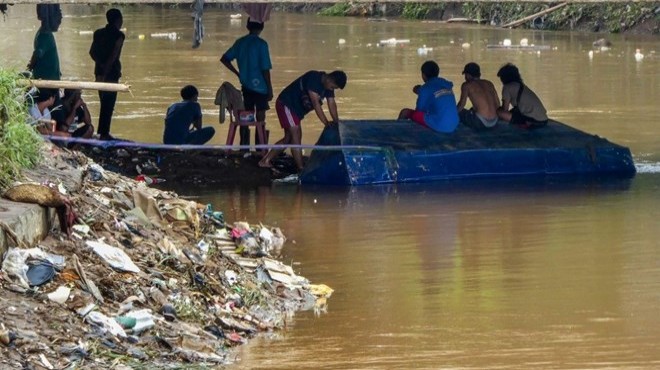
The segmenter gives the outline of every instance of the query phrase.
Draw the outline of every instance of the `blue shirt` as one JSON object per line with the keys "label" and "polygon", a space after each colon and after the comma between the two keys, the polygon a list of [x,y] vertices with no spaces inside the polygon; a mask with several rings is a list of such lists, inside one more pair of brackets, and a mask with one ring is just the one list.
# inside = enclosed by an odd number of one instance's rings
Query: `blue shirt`
{"label": "blue shirt", "polygon": [[322,78],[325,72],[312,70],[307,72],[295,80],[282,91],[278,97],[278,100],[287,107],[301,120],[308,112],[313,111],[313,106],[308,91],[316,92],[320,97],[321,101],[325,98],[334,98],[334,91],[325,89],[322,83]]}
{"label": "blue shirt", "polygon": [[452,90],[453,83],[442,78],[436,77],[430,79],[420,88],[416,106],[416,110],[424,112],[425,123],[434,130],[445,133],[450,133],[455,130],[459,122],[458,113],[456,107],[456,102],[454,94]]}
{"label": "blue shirt", "polygon": [[240,38],[227,50],[223,56],[230,62],[236,59],[237,61],[241,85],[245,88],[252,91],[263,94],[268,94],[268,86],[263,75],[264,71],[272,69],[272,66],[269,54],[268,43],[255,34],[249,34]]}
{"label": "blue shirt", "polygon": [[166,144],[176,144],[174,145],[184,144],[188,135],[189,135],[191,123],[199,119],[201,119],[202,115],[201,107],[199,103],[195,101],[182,101],[172,104],[167,111],[165,121],[165,128],[163,138],[163,143]]}

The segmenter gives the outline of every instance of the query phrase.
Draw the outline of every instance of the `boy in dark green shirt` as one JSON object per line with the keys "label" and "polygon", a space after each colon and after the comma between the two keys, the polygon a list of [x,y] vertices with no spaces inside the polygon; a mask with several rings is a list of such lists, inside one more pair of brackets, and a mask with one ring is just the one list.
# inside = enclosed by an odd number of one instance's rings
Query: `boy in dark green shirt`
{"label": "boy in dark green shirt", "polygon": [[34,51],[31,59],[28,65],[28,69],[32,71],[33,78],[37,79],[54,80],[60,80],[61,76],[59,58],[56,44],[53,32],[57,32],[62,20],[62,13],[58,4],[39,4],[37,7],[37,17],[41,22],[41,26],[35,35],[34,44]]}

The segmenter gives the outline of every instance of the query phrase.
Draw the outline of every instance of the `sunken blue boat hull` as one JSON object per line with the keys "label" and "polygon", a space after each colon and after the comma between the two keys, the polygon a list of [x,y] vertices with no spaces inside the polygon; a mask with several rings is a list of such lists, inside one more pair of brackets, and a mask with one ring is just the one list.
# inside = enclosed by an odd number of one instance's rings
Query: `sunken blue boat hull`
{"label": "sunken blue boat hull", "polygon": [[461,125],[453,134],[438,133],[407,121],[385,120],[350,120],[324,129],[317,144],[324,148],[313,150],[300,178],[302,184],[354,185],[432,181],[452,179],[531,175],[596,175],[635,176],[635,166],[629,149],[555,121],[551,121],[543,128],[528,130],[500,123],[491,131],[477,132]]}

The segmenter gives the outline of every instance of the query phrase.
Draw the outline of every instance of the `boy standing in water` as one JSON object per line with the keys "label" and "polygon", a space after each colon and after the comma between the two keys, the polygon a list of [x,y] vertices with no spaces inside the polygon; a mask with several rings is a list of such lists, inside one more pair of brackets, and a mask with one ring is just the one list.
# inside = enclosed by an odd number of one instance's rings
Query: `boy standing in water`
{"label": "boy standing in water", "polygon": [[[335,124],[339,121],[334,92],[336,88],[343,89],[347,81],[347,76],[343,71],[337,70],[330,73],[312,70],[304,74],[295,80],[282,91],[276,101],[276,109],[280,125],[284,130],[285,136],[275,144],[284,145],[289,144],[300,145],[302,136],[301,121],[307,113],[314,110],[318,118],[325,126]],[[262,167],[272,167],[271,160],[281,153],[284,149],[275,149],[268,152],[258,164]],[[301,149],[291,148],[292,154],[299,173],[304,168]],[[324,98],[327,100],[328,108],[332,121],[328,120],[322,108],[322,102]]]}
{"label": "boy standing in water", "polygon": [[[119,10],[113,8],[106,12],[107,25],[103,28],[98,29],[94,32],[93,41],[89,53],[95,64],[95,74],[97,82],[118,83],[121,76],[121,66],[120,57],[125,37],[124,33],[120,31],[123,23],[123,16]],[[114,140],[115,138],[110,135],[110,129],[112,117],[117,97],[117,92],[103,91],[99,90],[100,108],[97,132],[102,140]]]}
{"label": "boy standing in water", "polygon": [[62,20],[62,14],[59,4],[39,4],[36,6],[37,14],[37,18],[41,21],[41,25],[35,36],[34,43],[34,51],[27,68],[32,71],[33,79],[60,80],[61,74],[58,52],[53,32],[57,32]]}
{"label": "boy standing in water", "polygon": [[413,92],[418,95],[415,109],[405,108],[401,110],[398,119],[408,119],[422,126],[427,127],[439,132],[450,133],[455,130],[459,122],[456,106],[455,96],[452,90],[454,83],[439,77],[439,66],[434,61],[426,61],[421,68],[421,75],[424,85],[417,85],[413,88]]}
{"label": "boy standing in water", "polygon": [[[272,66],[267,42],[259,37],[264,27],[263,23],[252,21],[248,18],[247,27],[249,34],[238,39],[221,57],[221,63],[237,76],[241,82],[244,107],[246,111],[256,112],[255,116],[257,122],[264,122],[266,111],[270,108],[268,103],[273,97],[270,72]],[[245,126],[240,126],[240,145],[250,145],[249,128]],[[233,59],[237,59],[238,71],[232,64]],[[254,141],[258,144],[266,144],[260,142]]]}

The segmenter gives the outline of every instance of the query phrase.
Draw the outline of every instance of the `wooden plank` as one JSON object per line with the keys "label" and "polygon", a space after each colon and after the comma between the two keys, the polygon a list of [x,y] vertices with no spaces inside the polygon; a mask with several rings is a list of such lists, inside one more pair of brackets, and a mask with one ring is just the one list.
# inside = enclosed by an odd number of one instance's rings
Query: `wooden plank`
{"label": "wooden plank", "polygon": [[[90,4],[184,4],[188,5],[192,4],[192,0],[81,0],[0,0],[0,4],[36,4],[40,3],[49,4]],[[274,1],[270,0],[204,0],[208,4],[214,3],[219,4],[254,3],[301,3],[301,0],[278,0]],[[652,3],[658,0],[568,0],[567,3]],[[443,3],[456,2],[456,0],[378,0],[377,3],[401,3],[405,2],[424,3]],[[347,0],[311,0],[304,3],[318,3],[322,4],[347,2]],[[537,3],[556,3],[558,0],[522,0],[518,2]],[[500,2],[515,2],[512,0],[508,1],[496,0],[472,0],[469,2],[481,2],[485,3]],[[352,3],[372,3],[377,2],[374,0],[353,0]]]}

